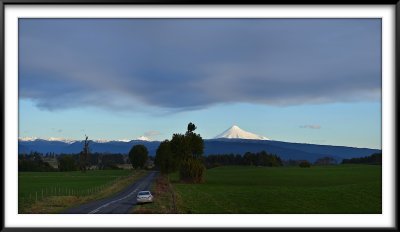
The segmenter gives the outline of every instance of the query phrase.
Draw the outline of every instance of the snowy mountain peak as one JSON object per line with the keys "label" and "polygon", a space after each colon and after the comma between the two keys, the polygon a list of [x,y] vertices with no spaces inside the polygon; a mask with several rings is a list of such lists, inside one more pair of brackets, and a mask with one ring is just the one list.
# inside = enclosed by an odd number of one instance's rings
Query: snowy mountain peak
{"label": "snowy mountain peak", "polygon": [[217,139],[219,138],[238,139],[244,139],[263,140],[270,140],[266,137],[262,136],[249,132],[246,131],[242,129],[236,125],[234,125],[222,133],[213,138]]}
{"label": "snowy mountain peak", "polygon": [[[54,142],[61,142],[71,144],[76,142],[83,141],[83,140],[70,139],[64,138],[51,137],[47,138],[29,137],[19,137],[18,140],[21,141],[27,142],[28,141],[34,141],[38,140]],[[98,143],[106,143],[114,141],[119,142],[128,142],[131,140],[125,139],[117,140],[99,139],[88,139],[91,141]]]}
{"label": "snowy mountain peak", "polygon": [[34,141],[38,139],[37,137],[19,137],[18,140],[21,141]]}
{"label": "snowy mountain peak", "polygon": [[55,141],[68,143],[72,143],[76,141],[76,140],[69,139],[63,138],[54,137],[50,137],[46,140],[51,141]]}
{"label": "snowy mountain peak", "polygon": [[153,141],[151,139],[145,136],[141,136],[137,138],[137,140],[146,141]]}
{"label": "snowy mountain peak", "polygon": [[28,141],[32,142],[38,140],[42,140],[56,142],[62,142],[70,144],[76,142],[77,140],[63,138],[51,137],[47,138],[47,139],[35,137],[19,137],[18,140],[21,141]]}

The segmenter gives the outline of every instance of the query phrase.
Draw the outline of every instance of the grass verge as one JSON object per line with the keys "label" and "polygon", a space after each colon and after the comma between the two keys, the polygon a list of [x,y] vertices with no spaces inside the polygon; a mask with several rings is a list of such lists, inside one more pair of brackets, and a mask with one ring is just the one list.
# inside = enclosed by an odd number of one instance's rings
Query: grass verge
{"label": "grass verge", "polygon": [[179,195],[177,195],[169,181],[168,177],[165,175],[159,175],[154,183],[151,188],[151,191],[154,197],[153,203],[149,203],[138,205],[132,209],[131,213],[142,214],[169,214],[180,213],[181,201]]}

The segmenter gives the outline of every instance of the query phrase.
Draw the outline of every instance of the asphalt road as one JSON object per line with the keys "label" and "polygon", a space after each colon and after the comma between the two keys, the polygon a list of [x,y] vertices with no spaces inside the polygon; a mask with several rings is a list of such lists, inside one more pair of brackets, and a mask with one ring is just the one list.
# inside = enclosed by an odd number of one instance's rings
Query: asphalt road
{"label": "asphalt road", "polygon": [[150,189],[152,183],[158,173],[153,171],[148,174],[147,176],[143,177],[120,192],[110,197],[103,199],[87,203],[67,210],[62,213],[69,214],[125,214],[129,212],[136,204],[136,196],[139,191],[148,190]]}

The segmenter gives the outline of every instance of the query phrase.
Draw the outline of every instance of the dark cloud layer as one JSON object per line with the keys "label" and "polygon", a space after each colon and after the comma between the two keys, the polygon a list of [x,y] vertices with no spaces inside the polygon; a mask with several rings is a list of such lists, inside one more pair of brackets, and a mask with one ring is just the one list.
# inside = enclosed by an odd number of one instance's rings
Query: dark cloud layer
{"label": "dark cloud layer", "polygon": [[52,110],[72,107],[97,106],[112,109],[126,109],[139,110],[148,106],[177,110],[187,110],[203,108],[214,104],[238,102],[274,105],[287,105],[379,100],[381,88],[381,21],[377,19],[193,19],[20,19],[19,41],[20,57],[19,77],[20,85],[20,97],[34,100],[40,108]]}

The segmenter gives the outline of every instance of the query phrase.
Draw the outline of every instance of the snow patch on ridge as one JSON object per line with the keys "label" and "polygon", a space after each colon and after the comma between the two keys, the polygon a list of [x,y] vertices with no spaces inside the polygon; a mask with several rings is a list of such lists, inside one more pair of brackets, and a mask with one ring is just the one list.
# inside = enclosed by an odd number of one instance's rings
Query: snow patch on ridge
{"label": "snow patch on ridge", "polygon": [[62,142],[70,144],[75,142],[78,140],[66,139],[64,138],[50,137],[46,139],[44,139],[36,137],[21,137],[17,139],[20,141],[34,141],[38,140],[53,141]]}
{"label": "snow patch on ridge", "polygon": [[[20,141],[28,142],[29,140],[30,142],[38,140],[51,141],[62,142],[70,144],[74,143],[75,142],[82,141],[84,140],[80,140],[68,139],[64,138],[50,137],[46,139],[45,138],[31,137],[21,137],[17,139]],[[89,139],[89,141],[92,141],[98,143],[106,143],[115,141],[116,142],[129,142],[132,140],[126,139],[111,140],[105,139]]]}
{"label": "snow patch on ridge", "polygon": [[153,141],[151,139],[145,136],[141,136],[137,138],[137,140],[146,141]]}

